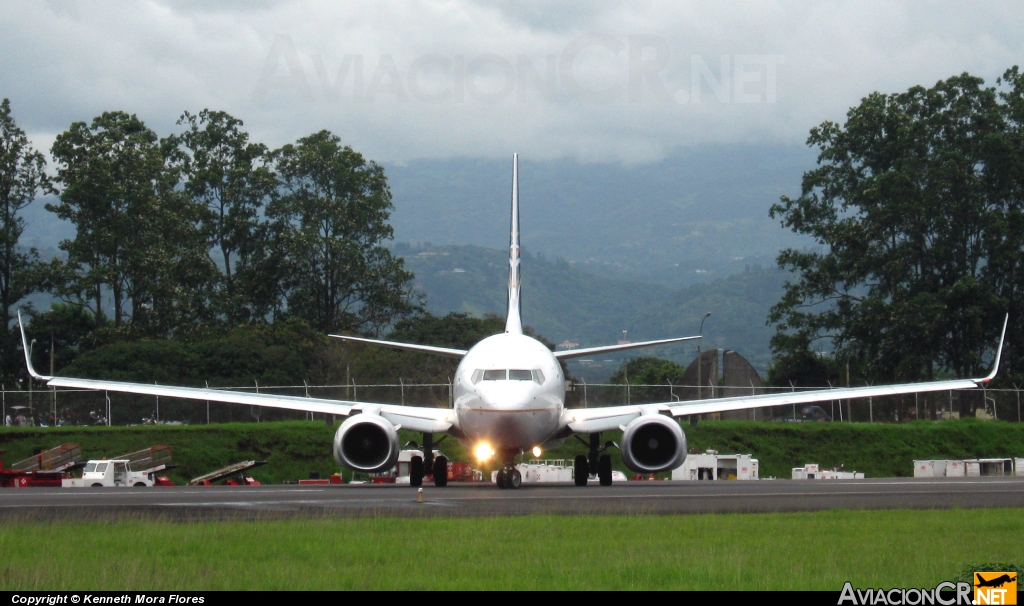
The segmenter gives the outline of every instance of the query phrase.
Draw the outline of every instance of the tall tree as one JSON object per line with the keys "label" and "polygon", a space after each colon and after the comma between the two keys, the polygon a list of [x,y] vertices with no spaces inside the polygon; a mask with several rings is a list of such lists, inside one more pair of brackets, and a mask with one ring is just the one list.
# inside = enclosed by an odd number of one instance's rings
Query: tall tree
{"label": "tall tree", "polygon": [[945,369],[966,377],[980,371],[1010,303],[992,261],[995,243],[1021,254],[1024,232],[1005,229],[1006,209],[1020,209],[1021,199],[1006,196],[1006,105],[981,79],[965,74],[939,82],[932,88],[915,87],[898,94],[873,93],[848,112],[845,125],[828,121],[813,129],[807,143],[819,148],[818,167],[804,174],[800,198],[783,197],[769,212],[785,226],[815,239],[821,250],[783,250],[777,261],[797,275],[768,317],[779,329],[771,342],[778,358],[807,356],[820,339],[830,339],[837,357],[850,361],[869,379],[880,380],[933,378],[935,370]]}
{"label": "tall tree", "polygon": [[204,292],[211,273],[204,242],[196,225],[200,217],[195,206],[178,188],[178,174],[166,161],[174,145],[158,141],[157,135],[135,116],[120,112],[105,112],[88,124],[79,121],[57,137],[51,152],[58,165],[57,177],[61,187],[59,204],[46,207],[76,226],[76,237],[59,243],[68,260],[52,262],[53,290],[61,297],[89,306],[100,321],[105,317],[104,296],[110,295],[114,328],[122,328],[131,319],[134,328],[145,333],[164,333],[203,313]]}
{"label": "tall tree", "polygon": [[182,149],[180,161],[185,179],[184,189],[202,208],[202,230],[207,239],[211,258],[221,269],[213,304],[217,313],[231,325],[265,317],[273,307],[278,291],[266,287],[278,281],[271,270],[280,259],[273,244],[271,227],[261,217],[262,210],[277,191],[277,181],[271,166],[271,157],[265,145],[250,142],[248,133],[242,130],[243,122],[224,112],[205,109],[196,115],[185,112],[177,122],[188,126],[187,131],[171,139]]}
{"label": "tall tree", "polygon": [[17,302],[38,289],[38,252],[33,248],[25,249],[18,245],[26,223],[20,213],[40,195],[53,191],[50,181],[44,170],[46,163],[42,154],[32,148],[24,131],[17,126],[12,115],[9,99],[5,98],[0,105],[0,212],[0,301],[0,320],[3,324],[3,338],[0,342],[0,357],[3,361],[3,375],[10,376],[19,366],[16,350],[18,340],[8,331],[12,322],[11,309]]}
{"label": "tall tree", "polygon": [[279,151],[278,169],[285,191],[281,199],[271,204],[267,214],[288,224],[289,271],[286,281],[288,311],[322,332],[344,330],[375,333],[415,310],[409,283],[413,277],[400,258],[393,257],[383,242],[393,237],[393,230],[388,221],[392,207],[390,191],[382,168],[340,142],[340,138],[325,130],[301,139]]}

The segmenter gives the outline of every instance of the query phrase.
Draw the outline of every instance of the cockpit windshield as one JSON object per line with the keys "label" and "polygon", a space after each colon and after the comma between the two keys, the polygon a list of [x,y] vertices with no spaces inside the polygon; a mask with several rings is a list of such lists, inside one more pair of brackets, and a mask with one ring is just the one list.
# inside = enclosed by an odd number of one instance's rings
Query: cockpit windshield
{"label": "cockpit windshield", "polygon": [[477,384],[481,381],[498,381],[502,380],[521,381],[533,381],[539,384],[543,384],[545,379],[543,373],[538,369],[529,370],[521,369],[478,369],[473,372],[471,379],[473,384]]}

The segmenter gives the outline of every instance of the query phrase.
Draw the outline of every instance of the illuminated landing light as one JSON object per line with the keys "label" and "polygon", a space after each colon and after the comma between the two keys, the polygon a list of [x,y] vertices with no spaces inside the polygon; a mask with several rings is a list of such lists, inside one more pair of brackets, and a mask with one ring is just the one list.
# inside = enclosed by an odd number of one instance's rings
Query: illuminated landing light
{"label": "illuminated landing light", "polygon": [[540,447],[534,447],[532,450],[532,455],[533,453],[534,458],[538,458],[542,455],[542,451]]}
{"label": "illuminated landing light", "polygon": [[485,461],[491,458],[495,454],[493,450],[490,445],[484,442],[480,442],[475,448],[474,453],[478,461]]}

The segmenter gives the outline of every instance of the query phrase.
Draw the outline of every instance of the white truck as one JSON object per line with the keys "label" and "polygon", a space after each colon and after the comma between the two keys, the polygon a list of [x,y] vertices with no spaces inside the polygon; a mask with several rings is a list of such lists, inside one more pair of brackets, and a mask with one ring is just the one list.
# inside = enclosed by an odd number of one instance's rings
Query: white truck
{"label": "white truck", "polygon": [[115,459],[113,460],[93,460],[86,463],[81,478],[62,479],[62,487],[113,487],[118,486],[147,487],[156,485],[158,481],[155,470],[137,471],[131,471],[129,459]]}

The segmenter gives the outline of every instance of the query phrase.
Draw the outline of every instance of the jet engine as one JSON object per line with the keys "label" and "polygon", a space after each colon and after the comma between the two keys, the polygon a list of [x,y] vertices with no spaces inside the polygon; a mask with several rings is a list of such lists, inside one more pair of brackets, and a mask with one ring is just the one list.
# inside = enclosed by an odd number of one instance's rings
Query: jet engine
{"label": "jet engine", "polygon": [[397,462],[400,450],[399,439],[395,426],[387,420],[377,415],[363,413],[351,416],[340,426],[334,438],[333,449],[335,460],[340,464],[352,470],[369,473],[377,473],[393,468]]}
{"label": "jet engine", "polygon": [[660,415],[644,415],[632,421],[625,429],[622,440],[621,452],[624,464],[631,470],[640,473],[653,473],[674,469],[681,465],[687,452],[685,436],[679,424],[672,418]]}

